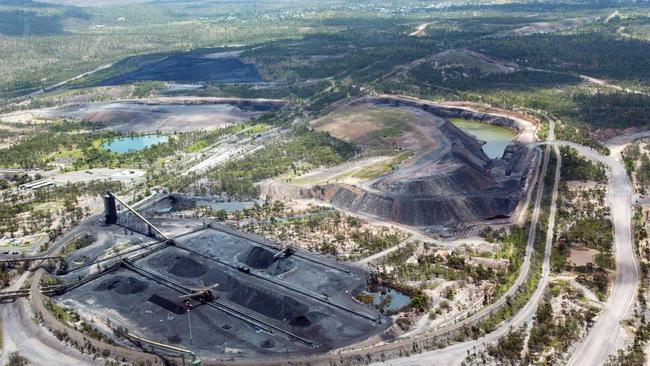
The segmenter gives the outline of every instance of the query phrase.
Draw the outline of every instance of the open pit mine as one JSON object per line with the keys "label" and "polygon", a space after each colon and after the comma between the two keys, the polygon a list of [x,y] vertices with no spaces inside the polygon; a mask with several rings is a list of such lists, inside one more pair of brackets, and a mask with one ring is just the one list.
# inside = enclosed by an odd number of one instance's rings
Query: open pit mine
{"label": "open pit mine", "polygon": [[[357,99],[331,109],[328,114],[313,121],[310,125],[314,130],[325,131],[338,138],[360,146],[363,154],[374,155],[399,152],[408,154],[408,158],[380,176],[353,184],[337,181],[294,187],[268,185],[267,194],[275,197],[289,194],[301,198],[313,198],[328,202],[339,208],[426,229],[440,233],[457,231],[468,225],[487,221],[506,220],[512,216],[525,195],[529,172],[538,153],[525,144],[531,137],[530,126],[524,121],[506,116],[437,104],[407,97],[387,96],[376,96]],[[490,159],[482,149],[482,142],[464,132],[449,121],[453,117],[513,128],[518,136],[508,145],[500,158]]]}

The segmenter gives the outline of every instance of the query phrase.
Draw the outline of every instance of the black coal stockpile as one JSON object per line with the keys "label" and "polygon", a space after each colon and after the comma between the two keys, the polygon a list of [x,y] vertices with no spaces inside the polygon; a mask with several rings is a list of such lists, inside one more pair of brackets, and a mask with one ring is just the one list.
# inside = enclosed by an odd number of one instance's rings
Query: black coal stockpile
{"label": "black coal stockpile", "polygon": [[260,247],[253,247],[242,255],[240,256],[239,260],[243,263],[250,267],[257,269],[266,269],[274,263],[274,254],[270,251]]}
{"label": "black coal stockpile", "polygon": [[219,285],[216,290],[220,292],[228,292],[234,290],[241,284],[236,278],[229,274],[218,269],[211,268],[208,272],[203,278],[204,283],[207,285],[218,283]]}
{"label": "black coal stockpile", "polygon": [[207,271],[206,266],[186,256],[177,256],[172,266],[168,271],[173,274],[181,277],[190,278],[195,278],[204,275]]}
{"label": "black coal stockpile", "polygon": [[106,279],[93,289],[96,291],[112,291],[119,294],[123,295],[136,294],[141,292],[145,290],[149,285],[145,282],[129,276],[117,276],[115,277]]}
{"label": "black coal stockpile", "polygon": [[281,257],[276,259],[274,257],[275,253],[261,247],[254,247],[241,254],[238,258],[240,262],[252,268],[264,270],[268,273],[275,276],[286,272],[296,267],[295,264],[290,258]]}
{"label": "black coal stockpile", "polygon": [[155,294],[147,300],[169,311],[179,315],[184,314],[187,310],[177,302],[168,299]]}
{"label": "black coal stockpile", "polygon": [[238,288],[232,291],[227,295],[227,299],[256,312],[278,320],[282,320],[286,319],[290,321],[301,316],[305,316],[309,310],[308,306],[290,297],[275,293],[265,289],[251,286],[242,283]]}

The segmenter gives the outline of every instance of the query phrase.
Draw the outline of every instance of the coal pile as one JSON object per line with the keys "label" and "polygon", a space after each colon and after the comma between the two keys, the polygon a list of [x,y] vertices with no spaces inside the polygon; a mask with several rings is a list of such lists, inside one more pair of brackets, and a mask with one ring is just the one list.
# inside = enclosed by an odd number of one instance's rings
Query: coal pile
{"label": "coal pile", "polygon": [[154,294],[147,300],[169,311],[178,315],[183,314],[186,312],[185,308],[179,304],[179,300],[175,302],[166,298],[160,296],[156,294]]}
{"label": "coal pile", "polygon": [[119,294],[124,295],[136,294],[142,292],[147,289],[148,283],[144,282],[133,277],[127,276],[117,276],[117,277],[110,279],[105,280],[93,289],[96,291],[112,291]]}
{"label": "coal pile", "polygon": [[243,283],[241,286],[227,295],[227,299],[256,312],[278,320],[291,319],[296,317],[303,316],[309,311],[309,307],[303,303],[299,302],[288,296],[284,296],[266,289],[253,287]]}
{"label": "coal pile", "polygon": [[310,320],[305,316],[301,315],[290,320],[289,324],[292,326],[301,327],[309,327],[311,324]]}
{"label": "coal pile", "polygon": [[235,290],[241,283],[234,277],[226,272],[215,269],[210,269],[207,273],[203,278],[203,280],[206,285],[217,283],[219,284],[218,289],[220,291],[227,292]]}
{"label": "coal pile", "polygon": [[181,343],[183,339],[182,338],[180,335],[176,334],[175,335],[168,337],[167,340],[168,342],[173,344],[177,344]]}
{"label": "coal pile", "polygon": [[264,340],[260,345],[260,347],[265,348],[271,348],[275,347],[275,343],[271,340],[267,339],[268,340]]}
{"label": "coal pile", "polygon": [[174,263],[169,270],[169,272],[175,275],[186,278],[195,278],[204,275],[207,271],[206,266],[186,256],[177,256]]}
{"label": "coal pile", "polygon": [[287,259],[279,259],[266,269],[266,272],[274,276],[276,276],[284,273],[287,272],[292,269],[295,268],[295,264],[291,259],[285,258]]}
{"label": "coal pile", "polygon": [[[110,318],[113,325],[125,327],[145,338],[190,349],[206,358],[232,357],[232,349],[238,350],[238,357],[270,357],[280,359],[289,354],[298,356],[322,353],[361,341],[379,333],[391,326],[391,320],[385,317],[377,324],[374,310],[349,298],[351,291],[366,284],[365,274],[361,269],[298,250],[294,255],[274,260],[273,256],[278,252],[273,246],[262,246],[259,242],[207,228],[178,238],[178,246],[170,245],[132,262],[144,272],[125,266],[95,279],[60,296],[61,301],[74,301],[84,313],[88,313],[99,319]],[[206,304],[198,298],[191,300],[193,306],[189,314],[182,298],[191,288],[219,285],[210,289],[215,301]],[[316,297],[325,292],[331,304]],[[270,273],[285,273],[272,279]],[[184,249],[191,246],[199,255]],[[320,287],[328,291],[317,291]],[[247,270],[237,266],[247,266]],[[216,260],[210,260],[212,254]]]}
{"label": "coal pile", "polygon": [[253,247],[239,257],[240,262],[245,264],[250,267],[257,269],[265,269],[271,266],[274,262],[274,253],[261,247]]}
{"label": "coal pile", "polygon": [[238,256],[238,260],[242,263],[252,268],[263,270],[271,275],[276,276],[287,272],[295,267],[295,263],[289,258],[282,258],[274,259],[275,253],[261,247],[254,247]]}
{"label": "coal pile", "polygon": [[159,55],[145,55],[131,57],[117,63],[113,68],[121,68],[123,64],[146,63],[138,69],[129,72],[112,76],[101,81],[98,85],[117,85],[146,80],[173,81],[181,83],[214,82],[222,83],[245,82],[258,82],[263,81],[255,65],[245,63],[237,57],[210,57],[217,50],[203,50],[199,51],[166,54],[162,59]]}

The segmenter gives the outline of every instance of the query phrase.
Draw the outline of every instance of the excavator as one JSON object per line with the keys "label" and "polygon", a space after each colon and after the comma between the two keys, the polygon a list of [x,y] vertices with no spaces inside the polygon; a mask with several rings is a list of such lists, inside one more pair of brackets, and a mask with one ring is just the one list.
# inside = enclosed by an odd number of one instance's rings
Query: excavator
{"label": "excavator", "polygon": [[276,253],[273,257],[273,260],[276,261],[279,259],[286,258],[290,256],[294,253],[295,253],[295,250],[291,244],[285,244],[281,249],[281,250]]}

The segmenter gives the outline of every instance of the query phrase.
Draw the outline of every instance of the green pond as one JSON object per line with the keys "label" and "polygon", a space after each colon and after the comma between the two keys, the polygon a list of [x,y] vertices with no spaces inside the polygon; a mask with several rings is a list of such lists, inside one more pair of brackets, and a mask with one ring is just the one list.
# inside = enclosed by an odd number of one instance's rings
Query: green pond
{"label": "green pond", "polygon": [[448,120],[462,130],[478,139],[486,142],[483,146],[483,150],[487,156],[493,159],[501,158],[502,157],[506,147],[515,137],[515,131],[505,127],[492,125],[487,123],[483,123],[475,120],[469,120],[457,118],[452,118]]}
{"label": "green pond", "polygon": [[139,151],[159,143],[166,143],[168,140],[168,136],[160,135],[147,135],[143,136],[138,136],[118,138],[112,139],[102,144],[102,148],[120,154],[131,152]]}

